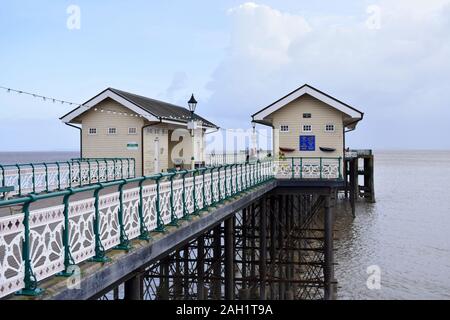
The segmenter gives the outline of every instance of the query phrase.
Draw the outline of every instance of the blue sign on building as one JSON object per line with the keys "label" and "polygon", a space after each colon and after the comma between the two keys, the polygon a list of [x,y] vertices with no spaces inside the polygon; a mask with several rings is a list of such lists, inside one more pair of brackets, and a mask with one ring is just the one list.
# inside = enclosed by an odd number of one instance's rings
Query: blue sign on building
{"label": "blue sign on building", "polygon": [[314,135],[310,135],[304,136],[306,135],[301,135],[300,138],[300,151],[315,151],[315,137]]}

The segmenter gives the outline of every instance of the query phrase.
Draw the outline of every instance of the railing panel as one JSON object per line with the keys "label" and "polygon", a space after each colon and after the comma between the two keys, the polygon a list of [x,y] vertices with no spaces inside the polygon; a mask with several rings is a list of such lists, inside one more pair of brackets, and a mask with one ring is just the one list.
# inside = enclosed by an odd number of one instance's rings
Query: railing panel
{"label": "railing panel", "polygon": [[341,167],[342,159],[340,158],[300,157],[302,158],[287,158],[274,162],[274,169],[276,174],[276,178],[283,179],[317,179],[321,180],[332,179],[341,179]]}
{"label": "railing panel", "polygon": [[102,244],[105,250],[112,248],[120,243],[120,228],[118,219],[119,205],[119,192],[115,192],[110,194],[104,195],[99,197],[100,224],[100,235]]}
{"label": "railing panel", "polygon": [[138,237],[140,233],[139,207],[140,198],[139,197],[139,188],[133,188],[131,189],[124,190],[123,195],[123,207],[124,227],[128,237],[131,239]]}
{"label": "railing panel", "polygon": [[170,183],[169,181],[165,181],[160,184],[160,201],[159,199],[160,212],[161,218],[164,224],[169,224],[171,221],[171,213],[170,200],[171,192]]}
{"label": "railing panel", "polygon": [[182,179],[178,179],[173,181],[173,196],[174,214],[177,219],[179,219],[183,217],[183,190]]}
{"label": "railing panel", "polygon": [[142,191],[143,195],[143,203],[144,221],[146,226],[149,231],[156,229],[157,225],[156,201],[156,184],[144,186]]}
{"label": "railing panel", "polygon": [[94,197],[72,202],[69,205],[69,240],[71,251],[75,264],[93,257],[95,254],[95,237],[93,223],[94,225],[95,209],[94,205],[95,201]]}
{"label": "railing panel", "polygon": [[31,263],[37,282],[52,275],[64,270],[64,249],[62,237],[64,217],[64,206],[60,205],[52,207],[33,211],[30,212],[30,231]]}
{"label": "railing panel", "polygon": [[24,267],[22,254],[23,250],[22,246],[24,238],[23,214],[16,214],[14,215],[0,218],[0,297],[5,296],[21,289],[24,287]]}

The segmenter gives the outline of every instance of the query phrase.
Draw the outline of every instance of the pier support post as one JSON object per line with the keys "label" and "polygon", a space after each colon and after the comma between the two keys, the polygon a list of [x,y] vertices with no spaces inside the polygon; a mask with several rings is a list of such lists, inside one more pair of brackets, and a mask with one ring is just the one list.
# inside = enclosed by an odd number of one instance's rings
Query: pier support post
{"label": "pier support post", "polygon": [[260,221],[259,242],[260,246],[259,263],[260,288],[260,299],[265,301],[266,297],[266,271],[267,249],[267,225],[266,206],[265,199],[261,199],[259,204],[260,210]]}
{"label": "pier support post", "polygon": [[325,198],[324,209],[325,209],[324,218],[324,300],[334,300],[334,271],[333,240],[333,216],[330,201],[330,197],[328,194]]}
{"label": "pier support post", "polygon": [[142,300],[142,280],[141,275],[137,274],[130,279],[126,281],[125,280],[124,289],[124,299],[127,300]]}
{"label": "pier support post", "polygon": [[204,279],[205,274],[204,266],[205,268],[204,261],[205,252],[204,247],[204,242],[205,240],[203,235],[197,239],[197,296],[198,300],[202,300],[206,299],[205,295],[204,284]]}
{"label": "pier support post", "polygon": [[224,225],[224,241],[225,245],[224,249],[225,257],[225,299],[230,300],[234,300],[235,296],[234,287],[235,283],[234,282],[234,218],[233,216],[225,220]]}
{"label": "pier support post", "polygon": [[217,300],[221,299],[221,258],[222,260],[221,253],[221,228],[220,224],[213,228],[213,265],[212,293],[213,299]]}
{"label": "pier support post", "polygon": [[358,158],[354,158],[350,160],[350,198],[352,213],[352,214],[354,218],[356,214],[356,210],[355,203],[358,196]]}

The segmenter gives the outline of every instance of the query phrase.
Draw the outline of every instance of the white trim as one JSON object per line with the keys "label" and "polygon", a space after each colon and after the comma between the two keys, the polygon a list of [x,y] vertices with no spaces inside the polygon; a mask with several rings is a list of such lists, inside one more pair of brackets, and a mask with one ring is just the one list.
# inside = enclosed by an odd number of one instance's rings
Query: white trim
{"label": "white trim", "polygon": [[[128,135],[137,135],[137,127],[129,127],[128,130]],[[130,133],[130,129],[134,129],[136,131],[134,133]]]}
{"label": "white trim", "polygon": [[[117,135],[118,133],[118,131],[116,127],[108,127],[107,130],[107,135]],[[110,133],[110,129],[114,129],[115,131],[115,133]]]}
{"label": "white trim", "polygon": [[[93,135],[97,135],[98,133],[98,131],[96,127],[94,127],[94,128],[90,127],[88,129],[88,135],[93,136]],[[95,133],[91,133],[91,131],[90,133],[91,129],[94,129],[95,131]]]}
{"label": "white trim", "polygon": [[355,119],[361,119],[362,115],[360,112],[356,111],[341,103],[329,97],[309,86],[306,85],[301,88],[265,109],[257,113],[253,116],[254,120],[260,121],[272,113],[276,111],[289,103],[306,94],[310,95],[328,105]]}
{"label": "white trim", "polygon": [[140,115],[141,115],[149,121],[159,121],[159,118],[158,118],[141,108],[108,89],[106,91],[88,101],[76,109],[73,110],[68,114],[60,120],[65,123],[69,123],[75,118],[87,111],[99,103],[107,98],[110,98],[114,100],[127,108]]}

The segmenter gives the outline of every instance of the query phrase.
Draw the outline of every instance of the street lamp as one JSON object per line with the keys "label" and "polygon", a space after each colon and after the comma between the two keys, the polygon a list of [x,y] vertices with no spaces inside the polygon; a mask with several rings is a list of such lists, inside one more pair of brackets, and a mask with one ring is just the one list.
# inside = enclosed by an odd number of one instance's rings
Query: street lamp
{"label": "street lamp", "polygon": [[191,163],[191,169],[194,169],[195,165],[195,138],[194,140],[195,126],[194,115],[197,104],[197,102],[192,93],[191,97],[188,102],[189,109],[191,118],[187,128],[191,129],[192,150]]}
{"label": "street lamp", "polygon": [[193,120],[193,116],[196,108],[197,103],[196,99],[195,99],[193,94],[192,93],[190,100],[188,102],[189,109],[191,113],[191,120]]}

